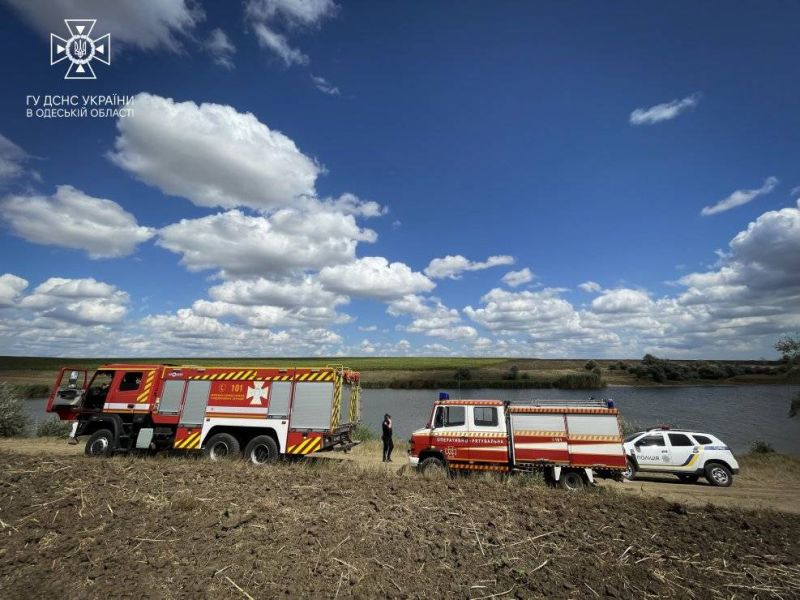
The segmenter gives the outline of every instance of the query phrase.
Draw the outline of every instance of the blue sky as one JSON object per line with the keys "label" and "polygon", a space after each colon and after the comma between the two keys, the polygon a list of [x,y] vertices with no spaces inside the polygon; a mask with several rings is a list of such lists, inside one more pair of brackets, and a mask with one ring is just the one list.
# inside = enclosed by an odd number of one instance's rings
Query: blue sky
{"label": "blue sky", "polygon": [[[408,3],[254,0],[239,3],[173,0],[97,3],[86,0],[1,0],[0,7],[4,61],[0,126],[0,355],[205,355],[420,354],[633,357],[650,352],[669,357],[772,357],[775,338],[800,328],[800,146],[797,4],[644,6],[639,3],[412,2]],[[112,35],[112,65],[94,64],[97,80],[65,80],[66,61],[50,66],[49,33],[66,36],[66,18],[97,18],[92,37]],[[133,96],[130,117],[26,118],[27,95]]]}

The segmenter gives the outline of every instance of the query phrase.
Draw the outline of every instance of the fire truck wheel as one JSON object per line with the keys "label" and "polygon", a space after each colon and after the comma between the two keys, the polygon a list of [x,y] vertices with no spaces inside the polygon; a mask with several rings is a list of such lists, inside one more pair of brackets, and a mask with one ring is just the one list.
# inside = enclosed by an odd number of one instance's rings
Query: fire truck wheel
{"label": "fire truck wheel", "polygon": [[705,475],[707,480],[712,486],[725,487],[729,487],[733,481],[733,477],[731,471],[727,466],[720,463],[711,463],[705,467]]}
{"label": "fire truck wheel", "polygon": [[419,466],[419,472],[424,475],[429,476],[443,476],[446,472],[446,467],[444,462],[440,459],[436,457],[429,457],[422,461]]}
{"label": "fire truck wheel", "polygon": [[277,443],[271,436],[265,435],[254,437],[247,445],[244,453],[245,459],[255,465],[263,465],[273,462],[278,458],[279,454]]}
{"label": "fire truck wheel", "polygon": [[205,445],[204,452],[208,458],[215,461],[235,459],[241,457],[241,452],[239,442],[233,435],[226,433],[218,433],[211,437]]}
{"label": "fire truck wheel", "polygon": [[85,449],[85,454],[88,456],[108,456],[114,451],[114,437],[113,432],[107,429],[100,429],[91,435],[86,444]]}
{"label": "fire truck wheel", "polygon": [[577,471],[563,471],[558,482],[563,489],[571,491],[579,491],[585,487],[585,480],[582,474]]}

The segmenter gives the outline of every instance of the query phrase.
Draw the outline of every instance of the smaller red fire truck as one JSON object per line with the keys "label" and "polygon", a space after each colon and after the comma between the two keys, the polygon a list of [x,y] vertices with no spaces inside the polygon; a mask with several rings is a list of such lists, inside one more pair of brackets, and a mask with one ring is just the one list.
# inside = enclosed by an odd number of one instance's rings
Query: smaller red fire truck
{"label": "smaller red fire truck", "polygon": [[627,465],[622,443],[622,432],[613,400],[591,400],[584,402],[556,400],[513,403],[496,400],[451,400],[444,392],[434,406],[427,426],[414,432],[409,443],[409,463],[423,472],[431,470],[474,470],[508,472],[543,472],[547,479],[567,489],[580,489],[596,477],[620,479]]}
{"label": "smaller red fire truck", "polygon": [[47,411],[55,413],[63,420],[74,421],[71,437],[88,436],[85,448],[86,455],[107,455],[115,452],[173,450],[182,451],[202,451],[213,460],[243,456],[254,464],[266,464],[281,455],[301,455],[342,447],[347,450],[353,445],[352,432],[360,417],[360,374],[342,366],[285,368],[187,366],[143,364],[107,364],[92,372],[87,369],[63,368],[48,401]]}

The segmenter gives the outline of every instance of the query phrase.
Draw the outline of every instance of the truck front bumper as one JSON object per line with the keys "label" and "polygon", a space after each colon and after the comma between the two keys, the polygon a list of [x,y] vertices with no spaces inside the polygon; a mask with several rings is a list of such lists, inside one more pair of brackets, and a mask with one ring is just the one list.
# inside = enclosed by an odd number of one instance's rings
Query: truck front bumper
{"label": "truck front bumper", "polygon": [[417,468],[419,465],[419,457],[417,457],[409,455],[408,460],[409,458],[409,466],[412,468]]}

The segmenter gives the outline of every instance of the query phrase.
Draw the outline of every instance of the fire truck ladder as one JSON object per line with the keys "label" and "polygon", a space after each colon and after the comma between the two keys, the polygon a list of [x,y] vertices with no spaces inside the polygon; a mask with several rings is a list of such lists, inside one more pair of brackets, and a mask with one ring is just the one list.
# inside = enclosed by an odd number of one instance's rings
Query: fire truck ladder
{"label": "fire truck ladder", "polygon": [[512,408],[516,406],[533,407],[580,408],[612,408],[614,401],[610,398],[606,399],[592,398],[584,400],[554,399],[555,400],[541,399],[535,399],[507,401],[506,405]]}

